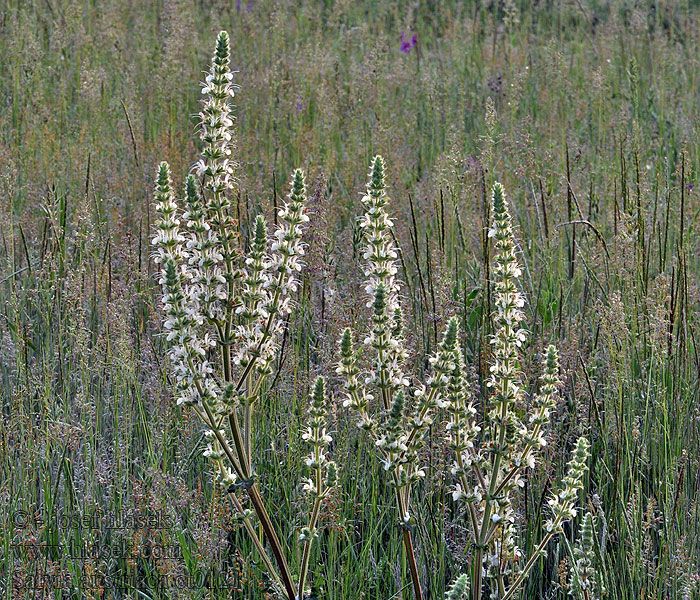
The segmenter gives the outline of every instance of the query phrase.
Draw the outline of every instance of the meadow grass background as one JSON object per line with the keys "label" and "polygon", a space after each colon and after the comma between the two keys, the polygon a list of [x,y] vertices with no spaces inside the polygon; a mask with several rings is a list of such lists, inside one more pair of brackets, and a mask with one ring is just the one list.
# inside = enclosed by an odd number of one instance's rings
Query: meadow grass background
{"label": "meadow grass background", "polygon": [[[157,286],[149,246],[153,178],[158,160],[168,160],[180,181],[197,157],[195,122],[201,80],[220,28],[230,31],[236,80],[240,195],[237,200],[244,236],[249,219],[262,211],[271,222],[293,166],[305,168],[311,193],[308,265],[276,374],[267,393],[256,445],[261,486],[288,545],[298,533],[303,450],[299,430],[306,415],[308,384],[317,373],[332,376],[334,456],[340,466],[338,491],[324,504],[322,542],[315,547],[311,571],[319,599],[390,599],[408,581],[390,494],[370,448],[343,407],[333,368],[337,335],[348,322],[366,322],[356,218],[370,157],[385,155],[398,237],[415,375],[420,377],[450,314],[459,314],[475,387],[483,384],[488,358],[488,187],[497,179],[507,187],[520,246],[530,343],[522,362],[529,382],[539,376],[538,354],[548,342],[560,346],[564,385],[545,455],[545,469],[529,478],[520,507],[523,547],[536,545],[546,513],[546,497],[580,433],[592,439],[592,457],[583,502],[605,514],[603,565],[610,599],[700,598],[700,427],[698,329],[700,3],[695,1],[335,2],[188,1],[0,1],[0,399],[0,592],[3,598],[265,598],[265,579],[223,495],[212,488],[199,426],[192,414],[175,408],[167,380]],[[428,598],[442,598],[446,585],[466,563],[467,522],[449,495],[449,452],[440,418],[429,433],[426,483],[417,492],[417,551]],[[577,519],[534,570],[521,597],[566,599],[567,546],[580,525]],[[59,516],[100,511],[117,515],[164,514],[168,526],[114,528],[82,525]],[[21,585],[64,576],[74,591],[41,596],[20,593]],[[206,591],[207,573],[230,569],[235,590]],[[173,560],[154,560],[153,543],[179,550]],[[418,38],[409,54],[400,52],[401,31]],[[85,548],[95,545],[126,547],[110,557]],[[135,588],[121,591],[111,578],[126,578]],[[32,543],[46,543],[50,548],[32,556]]]}

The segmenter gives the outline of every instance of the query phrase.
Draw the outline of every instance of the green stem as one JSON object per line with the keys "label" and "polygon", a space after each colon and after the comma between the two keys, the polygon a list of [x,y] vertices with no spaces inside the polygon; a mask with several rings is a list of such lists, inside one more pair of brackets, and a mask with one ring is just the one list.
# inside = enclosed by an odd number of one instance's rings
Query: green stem
{"label": "green stem", "polygon": [[395,487],[395,496],[398,510],[403,529],[403,540],[405,555],[409,564],[415,600],[422,600],[423,596],[418,571],[414,548],[410,532],[404,519],[408,514],[408,508],[409,498],[401,493],[401,489],[398,485],[398,477],[395,471],[393,476]]}
{"label": "green stem", "polygon": [[228,416],[229,423],[235,447],[239,457],[240,462],[245,474],[245,479],[250,479],[252,475],[251,465],[247,458],[244,441],[236,413],[235,409]]}
{"label": "green stem", "polygon": [[[280,543],[265,507],[256,484],[252,483],[248,490],[248,494],[260,521],[267,539],[272,549],[273,554],[278,565],[282,581],[287,592],[288,600],[297,600],[296,593],[289,568]],[[245,474],[241,475],[241,468],[238,466],[232,451],[225,439],[221,434],[218,427],[215,427],[216,420],[209,407],[203,402],[209,425],[230,461],[242,479],[248,479],[249,475]]]}
{"label": "green stem", "polygon": [[529,572],[534,565],[536,561],[541,555],[542,551],[554,534],[553,532],[546,534],[546,535],[533,553],[518,577],[501,600],[507,600],[513,596],[519,586],[523,583]]}
{"label": "green stem", "polygon": [[235,494],[229,494],[229,497],[242,518],[244,526],[248,534],[256,548],[261,559],[263,561],[268,572],[275,580],[280,587],[283,587],[283,583],[276,568],[275,568],[265,550],[260,539],[255,530],[249,518],[246,514],[243,506],[240,502]]}
{"label": "green stem", "polygon": [[472,571],[473,569],[472,578],[473,583],[472,596],[473,600],[480,600],[482,591],[482,569],[483,551],[480,547],[476,548],[472,560]]}
{"label": "green stem", "polygon": [[502,597],[505,593],[505,591],[504,578],[502,573],[499,573],[498,579],[498,583],[499,593]]}
{"label": "green stem", "polygon": [[316,487],[316,494],[308,528],[312,537],[305,541],[302,559],[299,581],[299,600],[303,600],[306,581],[313,540],[313,536],[320,512],[322,497],[323,498],[321,469],[317,468],[315,473]]}
{"label": "green stem", "polygon": [[250,401],[246,400],[246,403],[244,407],[244,429],[245,443],[244,445],[246,450],[249,463],[252,465],[252,437],[251,433],[252,423],[252,406]]}

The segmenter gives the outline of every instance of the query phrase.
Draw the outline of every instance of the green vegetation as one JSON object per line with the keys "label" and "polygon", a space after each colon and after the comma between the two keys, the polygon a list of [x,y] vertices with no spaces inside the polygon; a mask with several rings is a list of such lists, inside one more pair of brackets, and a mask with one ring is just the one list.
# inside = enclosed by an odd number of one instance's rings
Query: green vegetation
{"label": "green vegetation", "polygon": [[[248,252],[269,232],[281,227],[289,174],[303,168],[306,189],[305,265],[255,406],[255,425],[245,444],[296,587],[307,560],[306,587],[320,600],[412,598],[412,574],[390,481],[369,436],[357,428],[357,411],[346,405],[337,339],[350,326],[360,343],[368,336],[374,305],[366,306],[363,213],[367,166],[378,153],[384,157],[404,325],[405,373],[427,383],[451,317],[456,314],[461,373],[479,423],[486,417],[496,304],[491,189],[498,180],[507,192],[524,303],[521,325],[529,333],[517,363],[525,391],[556,386],[544,448],[511,499],[517,538],[525,560],[534,553],[553,514],[548,501],[566,475],[566,466],[581,435],[591,442],[576,515],[546,547],[515,598],[608,598],[691,599],[700,594],[700,461],[698,196],[700,87],[700,4],[689,1],[396,2],[296,2],[0,0],[0,518],[0,599],[34,598],[26,587],[65,585],[47,598],[265,599],[275,583],[248,534],[265,532],[252,513],[239,514],[232,502],[251,510],[245,485],[231,493],[213,482],[217,451],[190,406],[179,406],[151,240],[157,220],[154,173],[167,160],[180,206],[196,214],[209,199],[187,178],[203,147],[196,141],[202,95],[198,89],[218,31],[229,31],[235,85],[235,190],[226,209],[241,232],[230,239]],[[455,411],[436,405],[415,461],[425,475],[410,482],[411,537],[424,599],[470,598],[472,545],[469,515],[452,473],[455,445],[446,431]],[[337,481],[321,493],[299,484],[316,469],[308,454],[322,440],[321,394],[311,403],[316,376],[325,377],[329,455]],[[524,394],[513,412],[521,419],[543,399]],[[541,361],[551,343],[558,348],[559,372]]]}

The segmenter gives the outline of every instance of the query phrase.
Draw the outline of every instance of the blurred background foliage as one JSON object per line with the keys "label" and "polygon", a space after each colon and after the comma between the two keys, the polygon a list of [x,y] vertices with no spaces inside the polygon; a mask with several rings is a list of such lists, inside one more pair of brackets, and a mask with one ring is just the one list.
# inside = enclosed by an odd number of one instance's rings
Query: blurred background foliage
{"label": "blurred background foliage", "polygon": [[[54,598],[266,598],[267,583],[222,494],[210,487],[200,429],[191,414],[175,409],[169,392],[149,243],[153,178],[158,160],[168,160],[180,181],[196,159],[199,88],[219,29],[229,30],[237,84],[238,207],[244,244],[250,219],[263,212],[271,222],[293,166],[306,169],[311,195],[308,266],[278,370],[266,395],[257,466],[264,493],[290,536],[297,534],[303,450],[298,432],[306,414],[308,383],[317,373],[332,376],[337,334],[348,322],[365,319],[357,217],[370,157],[379,152],[387,159],[416,377],[421,377],[448,316],[458,313],[475,388],[482,385],[489,355],[488,189],[495,179],[505,184],[512,207],[524,270],[530,343],[522,359],[530,383],[539,376],[539,353],[548,342],[559,344],[565,384],[545,455],[546,468],[529,478],[519,505],[524,549],[538,543],[549,492],[579,433],[591,436],[593,455],[583,503],[604,518],[599,544],[609,598],[695,598],[700,592],[698,283],[698,152],[700,1],[449,1],[277,1],[5,0],[0,3],[0,450],[0,590],[3,598],[33,598],[26,585],[66,581]],[[388,491],[368,446],[341,405],[338,381],[330,381],[337,401],[332,424],[342,485],[324,506],[322,539],[314,556],[317,597],[390,599],[407,579]],[[466,562],[466,522],[447,494],[449,453],[441,422],[435,422],[424,458],[428,471],[417,516],[418,555],[428,598],[437,599]],[[575,522],[532,573],[523,598],[566,598]],[[168,526],[109,527],[108,515],[165,514]],[[93,528],[65,517],[103,513]],[[34,543],[48,545],[40,560],[27,549]],[[154,556],[158,544],[174,553],[167,561]],[[94,546],[124,548],[109,555]]]}

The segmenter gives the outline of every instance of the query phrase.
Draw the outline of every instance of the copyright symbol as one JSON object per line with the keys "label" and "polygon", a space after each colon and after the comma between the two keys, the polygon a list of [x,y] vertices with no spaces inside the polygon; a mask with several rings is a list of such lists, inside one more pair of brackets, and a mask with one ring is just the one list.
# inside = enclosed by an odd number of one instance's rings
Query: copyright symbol
{"label": "copyright symbol", "polygon": [[29,519],[29,516],[27,512],[23,510],[17,510],[12,513],[11,520],[14,527],[21,530],[27,527]]}

